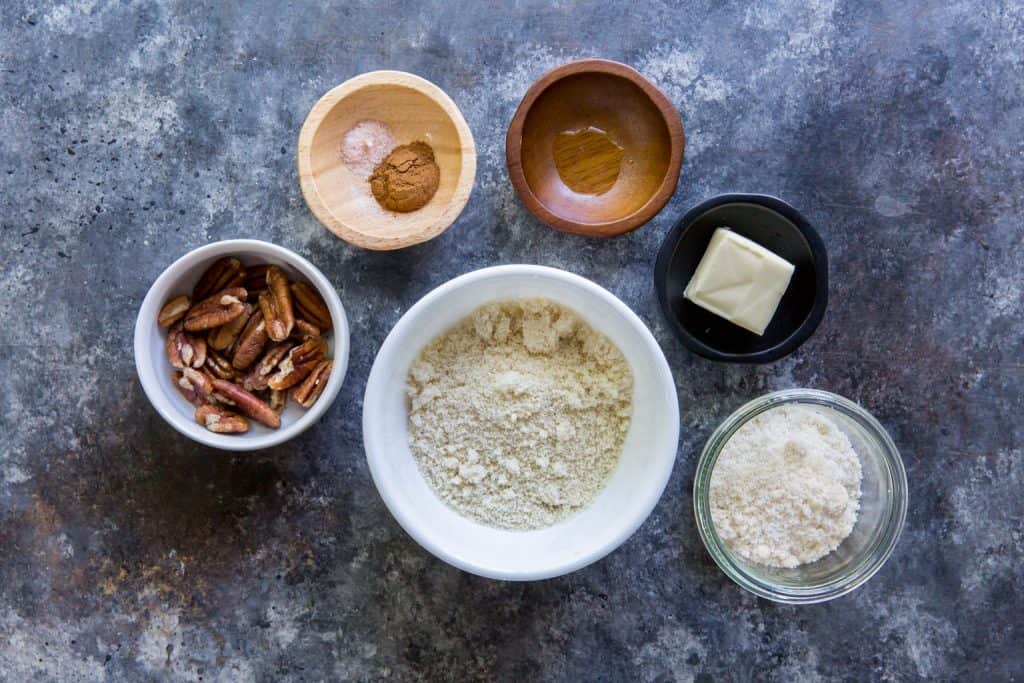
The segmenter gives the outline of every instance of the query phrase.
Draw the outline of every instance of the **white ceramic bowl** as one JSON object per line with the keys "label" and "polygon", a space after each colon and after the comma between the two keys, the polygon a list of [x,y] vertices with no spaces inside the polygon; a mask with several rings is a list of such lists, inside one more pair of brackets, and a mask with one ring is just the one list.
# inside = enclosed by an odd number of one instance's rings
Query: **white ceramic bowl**
{"label": "white ceramic bowl", "polygon": [[[428,551],[455,566],[481,576],[509,580],[537,580],[569,573],[601,558],[623,543],[647,518],[663,492],[675,460],[679,431],[678,400],[671,372],[658,343],[640,319],[620,300],[598,285],[582,277],[557,269],[528,265],[506,265],[478,270],[449,281],[426,295],[401,318],[382,345],[368,379],[363,408],[364,443],[371,474],[383,500],[400,525]],[[623,352],[634,373],[633,415],[620,460],[608,483],[589,507],[556,525],[539,530],[513,531],[486,526],[460,515],[437,496],[422,475],[408,446],[407,426],[406,377],[410,366],[427,343],[486,302],[527,297],[545,297],[574,309],[589,325],[607,335]]]}
{"label": "white ceramic bowl", "polygon": [[[135,326],[134,345],[137,372],[144,391],[157,412],[177,431],[200,443],[227,450],[250,451],[277,445],[305,431],[321,417],[336,397],[342,385],[347,368],[349,349],[349,331],[346,314],[335,289],[321,272],[306,259],[283,247],[257,240],[239,239],[213,243],[191,251],[170,265],[154,282],[142,303]],[[165,345],[167,330],[157,324],[158,313],[166,301],[179,294],[189,294],[197,280],[210,264],[223,256],[235,256],[245,264],[268,263],[280,266],[293,278],[306,281],[317,289],[329,308],[334,328],[329,337],[329,356],[335,361],[330,378],[320,398],[307,410],[290,401],[281,416],[281,427],[273,430],[253,421],[248,433],[232,435],[211,432],[194,421],[194,406],[185,400],[171,380],[172,367],[167,359]]]}

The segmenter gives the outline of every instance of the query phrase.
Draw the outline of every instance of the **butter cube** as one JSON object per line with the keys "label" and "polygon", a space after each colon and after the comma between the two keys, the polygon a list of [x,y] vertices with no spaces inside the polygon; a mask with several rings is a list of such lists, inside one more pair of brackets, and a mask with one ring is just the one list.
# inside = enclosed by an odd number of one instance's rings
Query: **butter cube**
{"label": "butter cube", "polygon": [[794,271],[793,265],[757,243],[720,226],[715,230],[708,247],[684,292],[684,297],[696,304],[758,335],[762,335],[770,322],[788,286]]}

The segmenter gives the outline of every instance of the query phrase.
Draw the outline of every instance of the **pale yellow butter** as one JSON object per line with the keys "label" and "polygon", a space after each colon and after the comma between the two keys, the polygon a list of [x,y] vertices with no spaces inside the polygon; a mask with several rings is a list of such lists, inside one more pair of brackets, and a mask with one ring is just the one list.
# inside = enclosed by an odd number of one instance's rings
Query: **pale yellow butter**
{"label": "pale yellow butter", "polygon": [[758,335],[762,335],[773,317],[792,277],[794,265],[758,244],[721,226],[714,233],[707,249],[684,292],[685,297],[696,304]]}

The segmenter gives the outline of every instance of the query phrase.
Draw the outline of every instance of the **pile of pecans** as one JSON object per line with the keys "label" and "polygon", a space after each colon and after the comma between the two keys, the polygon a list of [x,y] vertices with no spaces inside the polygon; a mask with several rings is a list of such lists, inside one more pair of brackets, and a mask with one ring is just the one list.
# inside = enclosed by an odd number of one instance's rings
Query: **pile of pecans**
{"label": "pile of pecans", "polygon": [[172,379],[184,398],[196,406],[195,420],[214,433],[243,433],[249,429],[249,418],[276,430],[281,424],[280,416],[289,398],[307,409],[321,396],[333,366],[325,336],[333,326],[330,313],[319,292],[304,282],[291,282],[279,266],[265,264],[244,266],[238,258],[224,257],[208,267],[195,286],[191,296],[180,295],[167,302],[159,313],[158,324],[169,329],[166,342],[167,358],[175,369]]}

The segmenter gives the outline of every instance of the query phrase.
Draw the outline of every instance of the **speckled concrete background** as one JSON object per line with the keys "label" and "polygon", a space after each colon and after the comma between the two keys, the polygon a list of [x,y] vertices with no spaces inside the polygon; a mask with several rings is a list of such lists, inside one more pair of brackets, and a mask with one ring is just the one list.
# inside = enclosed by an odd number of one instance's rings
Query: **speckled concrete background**
{"label": "speckled concrete background", "polygon": [[[1024,9],[1019,2],[854,3],[841,0],[600,4],[524,2],[506,10],[469,3],[289,3],[7,2],[0,5],[0,395],[0,678],[7,680],[318,680],[423,679],[668,680],[913,678],[1010,680],[1024,678],[1024,510],[1024,225]],[[393,522],[372,486],[360,443],[361,392],[375,351],[399,315],[430,288],[473,268],[507,262],[542,263],[584,274],[617,293],[652,327],[676,373],[684,426],[675,473],[659,506],[636,535],[607,559],[565,578],[526,585],[494,583],[452,569],[420,549]],[[769,390],[794,386],[825,388],[859,400],[888,427],[903,451],[912,491],[906,532],[890,563],[862,590],[830,604],[799,608],[773,605],[741,593],[711,563],[695,531],[690,494],[695,455],[714,426],[740,403]],[[233,456],[200,448],[171,431],[148,405],[135,378],[131,346],[135,310],[159,270],[197,245],[232,236],[266,238],[308,256],[336,282],[353,324],[353,362],[339,399],[318,427],[269,453]],[[480,150],[476,189],[461,220],[432,243],[388,255],[352,249],[319,227],[302,202],[294,167],[295,140],[304,115],[322,92],[354,74],[376,68],[406,69],[436,81],[462,106]],[[639,233],[599,243],[556,233],[527,216],[509,187],[503,153],[503,132],[524,89],[547,68],[584,55],[630,62],[664,88],[681,112],[690,140],[678,191],[668,208]],[[790,200],[816,222],[831,252],[833,296],[822,328],[796,355],[768,367],[734,367],[702,361],[683,351],[660,318],[650,279],[655,250],[675,217],[702,198],[732,190],[769,192]]]}

